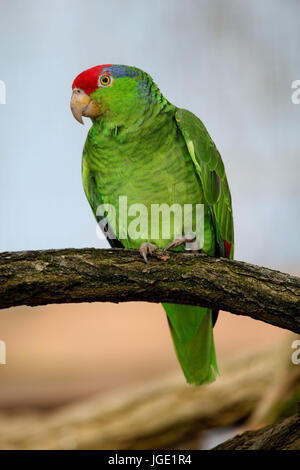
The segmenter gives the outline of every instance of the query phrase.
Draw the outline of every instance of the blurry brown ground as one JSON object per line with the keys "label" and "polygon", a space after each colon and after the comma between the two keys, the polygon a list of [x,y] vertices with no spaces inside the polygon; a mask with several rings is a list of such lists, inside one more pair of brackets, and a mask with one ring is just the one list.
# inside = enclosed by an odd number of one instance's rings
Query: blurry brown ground
{"label": "blurry brown ground", "polygon": [[[32,308],[22,307],[0,311],[0,322],[1,326],[0,339],[6,341],[7,355],[7,365],[0,365],[0,408],[17,407],[47,407],[56,405],[101,391],[119,388],[123,386],[142,382],[179,368],[173,349],[164,312],[160,305],[144,303],[128,303],[116,305],[112,304],[94,303],[95,304],[58,305]],[[285,337],[285,331],[251,319],[221,312],[215,331],[215,338],[218,357],[227,357],[265,348]]]}

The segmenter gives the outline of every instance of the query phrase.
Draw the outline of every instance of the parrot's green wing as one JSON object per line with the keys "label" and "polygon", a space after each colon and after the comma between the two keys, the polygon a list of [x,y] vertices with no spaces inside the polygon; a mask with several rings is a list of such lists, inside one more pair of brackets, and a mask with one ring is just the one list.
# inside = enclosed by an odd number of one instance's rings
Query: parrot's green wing
{"label": "parrot's green wing", "polygon": [[177,109],[175,116],[177,125],[184,138],[197,174],[201,182],[206,202],[211,206],[216,220],[217,230],[221,236],[224,242],[227,256],[233,258],[233,244],[234,240],[232,208],[231,203],[231,197],[223,163],[220,155],[214,143],[210,137],[207,130],[201,121],[192,113],[184,109]]}
{"label": "parrot's green wing", "polygon": [[[216,238],[216,245],[211,251],[217,256],[233,257],[233,223],[230,193],[221,156],[202,122],[189,111],[179,108],[176,112],[175,117],[179,130],[183,136],[204,194],[205,203],[210,206],[212,214],[212,228],[215,232]],[[188,382],[196,384],[208,383],[214,380],[218,371],[213,337],[212,310],[206,308],[169,304],[163,304],[168,317],[172,337],[177,355]]]}
{"label": "parrot's green wing", "polygon": [[90,169],[87,163],[87,153],[93,154],[94,148],[90,145],[88,141],[85,145],[83,152],[82,169],[82,180],[85,193],[93,212],[98,224],[101,229],[105,234],[105,236],[111,247],[118,248],[123,248],[124,246],[116,236],[109,224],[106,218],[102,218],[97,215],[97,210],[100,205],[104,203],[101,194],[101,174],[96,165],[94,169]]}

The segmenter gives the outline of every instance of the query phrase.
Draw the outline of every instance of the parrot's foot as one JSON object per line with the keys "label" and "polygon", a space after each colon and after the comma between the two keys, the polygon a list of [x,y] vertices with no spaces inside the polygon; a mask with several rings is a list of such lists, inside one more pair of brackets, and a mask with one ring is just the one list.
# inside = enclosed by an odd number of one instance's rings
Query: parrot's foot
{"label": "parrot's foot", "polygon": [[157,246],[154,244],[147,242],[143,243],[142,243],[139,250],[141,255],[145,261],[147,264],[148,262],[147,255],[151,255],[150,256],[157,250]]}
{"label": "parrot's foot", "polygon": [[185,249],[188,250],[198,251],[200,248],[198,243],[196,239],[196,235],[193,233],[180,237],[176,238],[175,240],[168,245],[167,246],[164,250],[165,251],[169,250],[169,249],[177,247],[183,245],[185,245]]}

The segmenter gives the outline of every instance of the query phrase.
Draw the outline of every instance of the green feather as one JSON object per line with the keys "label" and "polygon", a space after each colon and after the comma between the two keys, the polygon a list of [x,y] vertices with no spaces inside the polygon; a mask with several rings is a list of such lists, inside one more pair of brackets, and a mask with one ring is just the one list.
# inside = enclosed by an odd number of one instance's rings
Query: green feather
{"label": "green feather", "polygon": [[230,192],[223,163],[220,155],[216,147],[202,122],[192,113],[183,109],[179,109],[176,113],[176,119],[178,126],[184,137],[197,173],[201,181],[205,197],[207,203],[212,204],[222,239],[233,244],[233,222]]}
{"label": "green feather", "polygon": [[[233,257],[233,224],[230,193],[221,157],[205,127],[197,117],[188,111],[177,108],[167,101],[149,76],[138,69],[129,68],[130,76],[115,78],[112,86],[106,89],[100,87],[91,96],[104,112],[94,120],[88,135],[83,154],[82,172],[84,189],[94,214],[100,204],[107,203],[116,206],[118,226],[118,203],[120,194],[128,197],[128,204],[143,203],[149,210],[152,204],[205,204],[204,233],[204,241],[203,252],[215,256],[221,242],[226,241],[232,245],[230,256]],[[167,315],[176,353],[187,381],[197,385],[213,381],[218,372],[213,338],[212,313],[208,308],[171,304],[163,304]],[[133,240],[128,236],[120,241],[127,248],[139,248],[142,242],[148,241],[155,244],[160,248],[164,248],[179,234],[172,230],[168,240],[163,238],[160,228],[155,238]]]}
{"label": "green feather", "polygon": [[218,369],[217,365],[213,334],[211,310],[205,308],[190,306],[164,303],[163,306],[167,314],[171,334],[178,359],[180,363],[186,379],[188,383],[198,385],[210,383],[215,380]]}

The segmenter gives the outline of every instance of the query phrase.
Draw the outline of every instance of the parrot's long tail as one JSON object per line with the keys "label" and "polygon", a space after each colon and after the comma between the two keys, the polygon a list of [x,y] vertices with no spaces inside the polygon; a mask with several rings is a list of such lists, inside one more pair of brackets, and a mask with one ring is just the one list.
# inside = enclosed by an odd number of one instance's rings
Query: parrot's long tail
{"label": "parrot's long tail", "polygon": [[199,307],[164,303],[163,306],[167,314],[169,325],[176,353],[187,381],[189,383],[197,385],[206,384],[214,381],[218,372],[213,334],[212,310],[203,307]]}

